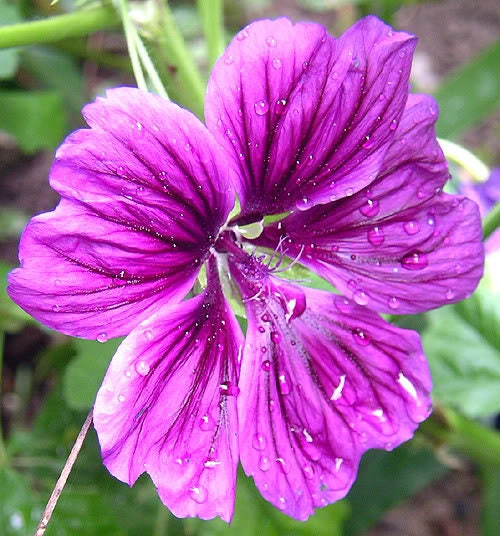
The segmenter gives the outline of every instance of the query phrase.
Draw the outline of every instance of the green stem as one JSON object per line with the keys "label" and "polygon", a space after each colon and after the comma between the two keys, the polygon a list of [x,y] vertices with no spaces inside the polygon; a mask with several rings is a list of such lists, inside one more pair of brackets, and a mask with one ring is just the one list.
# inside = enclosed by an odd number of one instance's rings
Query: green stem
{"label": "green stem", "polygon": [[[178,102],[202,118],[203,116],[205,85],[198,69],[175,22],[167,2],[158,2],[159,19],[157,28],[151,41],[158,43],[163,60],[167,65],[168,78],[181,90],[175,92]],[[168,93],[172,96],[170,89]]]}
{"label": "green stem", "polygon": [[479,464],[500,470],[500,434],[491,429],[463,416],[451,409],[440,406],[426,422],[421,425],[420,430],[428,439],[435,443],[442,444],[471,458]]}
{"label": "green stem", "polygon": [[[1,423],[1,418],[0,421],[0,467],[8,465],[8,458],[6,449],[4,443],[2,430]],[[4,343],[4,332],[0,330],[0,401],[1,399],[1,390],[2,374],[2,370]]]}
{"label": "green stem", "polygon": [[153,536],[164,536],[168,534],[168,524],[170,515],[168,510],[163,504],[159,504],[158,508],[158,512],[157,514],[153,531]]}
{"label": "green stem", "polygon": [[491,236],[491,234],[500,227],[500,202],[497,202],[486,216],[483,221],[483,240],[485,240]]}
{"label": "green stem", "polygon": [[447,160],[453,161],[466,171],[475,181],[482,182],[488,178],[490,172],[487,166],[471,152],[465,148],[455,143],[445,139],[440,138],[438,141]]}
{"label": "green stem", "polygon": [[224,4],[223,0],[197,0],[197,4],[203,30],[207,42],[208,50],[208,57],[209,67],[211,67],[224,50],[224,27],[223,22],[224,8]]}
{"label": "green stem", "polygon": [[94,32],[118,26],[120,20],[114,9],[108,6],[102,6],[95,8],[82,10],[45,19],[4,26],[0,27],[0,48],[5,48],[59,41],[63,39],[84,36]]}

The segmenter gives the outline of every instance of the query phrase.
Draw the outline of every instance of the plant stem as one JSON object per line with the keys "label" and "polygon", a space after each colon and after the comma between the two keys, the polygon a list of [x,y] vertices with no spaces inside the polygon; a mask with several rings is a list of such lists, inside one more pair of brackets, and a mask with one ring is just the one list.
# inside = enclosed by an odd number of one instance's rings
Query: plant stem
{"label": "plant stem", "polygon": [[491,467],[500,470],[500,434],[491,429],[461,415],[450,408],[439,406],[427,421],[420,426],[420,431],[433,442],[461,452],[483,466]]}
{"label": "plant stem", "polygon": [[[167,77],[181,90],[176,92],[177,101],[201,118],[203,117],[205,85],[198,69],[175,22],[167,2],[158,2],[158,9],[159,17],[158,24],[154,31],[151,42],[159,44],[161,59],[167,66]],[[172,96],[170,89],[168,93]]]}
{"label": "plant stem", "polygon": [[197,0],[198,12],[199,13],[204,34],[206,38],[208,50],[208,56],[209,68],[213,65],[224,49],[224,27],[223,22],[224,8],[224,4],[223,0]]}
{"label": "plant stem", "polygon": [[491,234],[500,227],[500,202],[497,202],[490,211],[485,217],[483,221],[483,239],[484,241],[491,236]]}
{"label": "plant stem", "polygon": [[78,456],[92,421],[93,409],[92,407],[79,433],[71,451],[53,490],[42,516],[34,536],[43,536],[49,523],[54,510],[74,464]]}
{"label": "plant stem", "polygon": [[117,26],[121,20],[114,9],[108,6],[103,6],[95,8],[82,10],[52,17],[45,19],[4,26],[0,27],[0,48],[5,48],[58,41],[68,38],[85,36],[91,33]]}
{"label": "plant stem", "polygon": [[454,162],[470,174],[469,175],[476,181],[483,182],[488,178],[490,172],[487,166],[471,152],[463,147],[455,143],[448,140],[439,138],[438,141],[446,158]]}
{"label": "plant stem", "polygon": [[[2,429],[1,422],[1,417],[0,419],[0,467],[6,466],[8,463],[8,458],[6,450],[3,439]],[[1,400],[1,391],[2,371],[4,343],[4,338],[5,336],[3,330],[0,330],[0,402]]]}

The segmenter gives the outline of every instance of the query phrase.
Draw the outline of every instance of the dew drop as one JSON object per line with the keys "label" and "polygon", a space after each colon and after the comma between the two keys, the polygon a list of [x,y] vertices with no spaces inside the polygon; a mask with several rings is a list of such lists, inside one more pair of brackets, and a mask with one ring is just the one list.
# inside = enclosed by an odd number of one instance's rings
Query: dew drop
{"label": "dew drop", "polygon": [[352,331],[353,338],[356,343],[361,346],[366,346],[370,344],[371,340],[370,336],[367,334],[361,329],[360,328],[356,328],[356,329]]}
{"label": "dew drop", "polygon": [[278,115],[282,115],[286,112],[285,111],[287,104],[287,100],[285,99],[278,99],[275,104],[275,113]]}
{"label": "dew drop", "polygon": [[395,310],[398,309],[400,304],[398,299],[395,297],[391,297],[388,301],[388,305],[391,309]]}
{"label": "dew drop", "polygon": [[373,139],[370,135],[366,135],[365,137],[365,141],[362,143],[362,147],[363,149],[368,150],[374,147],[374,143]]}
{"label": "dew drop", "polygon": [[257,115],[262,116],[266,114],[269,110],[269,105],[267,101],[265,100],[260,100],[254,104],[254,110]]}
{"label": "dew drop", "polygon": [[352,196],[354,192],[354,189],[350,187],[346,189],[345,194],[348,197]]}
{"label": "dew drop", "polygon": [[417,222],[413,221],[409,221],[405,223],[404,224],[404,228],[405,232],[409,235],[414,235],[420,231],[420,226]]}
{"label": "dew drop", "polygon": [[259,326],[258,329],[259,332],[261,333],[265,333],[266,330],[265,329],[263,326]]}
{"label": "dew drop", "polygon": [[202,416],[199,423],[199,426],[202,431],[210,431],[214,429],[215,427],[215,421],[209,414]]}
{"label": "dew drop", "polygon": [[247,30],[246,29],[242,29],[237,35],[237,39],[240,41],[241,41],[245,40],[248,36],[249,35]]}
{"label": "dew drop", "polygon": [[123,403],[125,400],[125,396],[123,394],[119,394],[117,398],[120,403]]}
{"label": "dew drop", "polygon": [[278,501],[278,509],[283,510],[286,508],[286,499],[284,497],[280,497]]}
{"label": "dew drop", "polygon": [[377,226],[367,232],[367,236],[368,240],[371,244],[375,246],[379,246],[382,245],[385,239],[385,236],[381,228]]}
{"label": "dew drop", "polygon": [[224,60],[224,62],[226,65],[230,65],[233,64],[234,60],[232,56],[231,55],[227,55]]}
{"label": "dew drop", "polygon": [[152,330],[148,329],[146,329],[143,333],[143,334],[146,339],[146,340],[151,341],[154,339],[154,335]]}
{"label": "dew drop", "polygon": [[282,339],[282,337],[280,333],[278,332],[271,332],[270,336],[273,343],[278,344]]}
{"label": "dew drop", "polygon": [[54,304],[52,307],[52,311],[55,312],[59,312],[61,308],[58,304]]}
{"label": "dew drop", "polygon": [[150,371],[150,367],[148,363],[143,360],[141,360],[136,362],[134,367],[136,371],[140,376],[144,376],[148,375]]}
{"label": "dew drop", "polygon": [[271,362],[268,360],[264,360],[261,365],[261,369],[266,372],[269,372],[271,368]]}
{"label": "dew drop", "polygon": [[421,270],[428,266],[428,259],[426,254],[421,252],[416,251],[411,253],[410,253],[403,257],[401,261],[401,266],[408,270],[415,270],[413,271]]}
{"label": "dew drop", "polygon": [[284,458],[280,457],[279,457],[275,459],[284,474],[288,474],[290,472],[290,468],[288,464],[286,462]]}
{"label": "dew drop", "polygon": [[239,395],[240,391],[239,387],[233,382],[229,381],[225,381],[220,384],[219,388],[222,395],[230,396],[234,396],[235,397]]}
{"label": "dew drop", "polygon": [[272,67],[277,70],[281,69],[282,65],[282,61],[278,57],[274,57],[272,61]]}
{"label": "dew drop", "polygon": [[351,313],[354,308],[353,304],[348,298],[340,296],[335,296],[334,300],[334,304],[339,311],[346,314]]}
{"label": "dew drop", "polygon": [[372,217],[377,215],[379,211],[380,206],[379,205],[379,201],[377,200],[368,199],[359,209],[360,212],[366,217]]}
{"label": "dew drop", "polygon": [[281,394],[286,395],[290,393],[291,391],[291,384],[289,383],[285,374],[280,374],[278,378],[279,382],[279,386],[280,388]]}
{"label": "dew drop", "polygon": [[398,125],[398,121],[395,119],[393,119],[390,124],[389,129],[393,131],[397,129]]}
{"label": "dew drop", "polygon": [[268,46],[273,48],[277,46],[277,43],[273,36],[269,36],[266,38],[266,42]]}
{"label": "dew drop", "polygon": [[266,447],[267,442],[266,441],[265,437],[261,434],[255,434],[252,440],[252,444],[253,448],[259,451],[263,451]]}
{"label": "dew drop", "polygon": [[353,294],[353,300],[359,305],[367,305],[369,301],[369,298],[365,291],[361,289],[357,289]]}
{"label": "dew drop", "polygon": [[354,290],[357,288],[357,284],[356,281],[355,281],[351,279],[351,280],[348,281],[347,285],[349,289]]}
{"label": "dew drop", "polygon": [[445,295],[447,300],[452,300],[455,296],[455,292],[451,289],[447,289]]}
{"label": "dew drop", "polygon": [[312,205],[307,197],[304,197],[296,201],[296,207],[300,210],[306,210]]}
{"label": "dew drop", "polygon": [[269,457],[267,456],[261,456],[258,463],[260,470],[265,472],[269,470],[271,467],[271,461]]}
{"label": "dew drop", "polygon": [[205,502],[207,500],[208,494],[206,489],[200,486],[201,487],[193,487],[189,489],[189,495],[196,503],[201,504]]}
{"label": "dew drop", "polygon": [[106,333],[105,332],[101,332],[103,333],[98,334],[97,339],[98,342],[103,343],[107,342],[108,341],[108,337]]}
{"label": "dew drop", "polygon": [[261,316],[261,320],[264,322],[271,322],[271,318],[269,314],[267,313],[265,313]]}
{"label": "dew drop", "polygon": [[314,477],[314,471],[312,466],[308,464],[305,464],[303,467],[303,472],[305,476],[308,480],[312,480]]}

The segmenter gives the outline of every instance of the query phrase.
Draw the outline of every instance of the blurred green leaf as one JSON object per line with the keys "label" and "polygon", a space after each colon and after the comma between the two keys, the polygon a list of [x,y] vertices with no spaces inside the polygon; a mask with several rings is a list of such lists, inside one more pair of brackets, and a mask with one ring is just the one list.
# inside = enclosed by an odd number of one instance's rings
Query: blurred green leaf
{"label": "blurred green leaf", "polygon": [[28,216],[24,214],[18,209],[2,206],[0,213],[0,242],[7,239],[18,238],[20,234],[23,230],[29,218]]}
{"label": "blurred green leaf", "polygon": [[13,332],[20,330],[27,322],[32,321],[32,318],[16,304],[11,300],[6,291],[7,281],[7,274],[14,268],[0,261],[0,329],[3,330]]}
{"label": "blurred green leaf", "polygon": [[429,483],[445,474],[447,468],[438,462],[430,451],[421,447],[414,441],[403,445],[392,452],[388,452],[377,450],[370,451],[363,456],[357,479],[346,499],[351,507],[351,513],[345,525],[345,536],[351,536],[365,530],[379,519],[385,511],[424,488]]}
{"label": "blurred green leaf", "polygon": [[440,117],[436,127],[438,135],[445,138],[454,138],[478,122],[485,118],[500,106],[500,63],[498,59],[500,55],[500,42],[499,40],[466,65],[448,77],[434,93],[440,107]]}
{"label": "blurred green leaf", "polygon": [[6,467],[0,467],[0,488],[1,492],[0,509],[0,522],[1,534],[4,536],[23,536],[34,533],[38,518],[41,514],[42,510],[32,493],[27,482],[21,475]]}
{"label": "blurred green leaf", "polygon": [[[13,77],[17,72],[19,56],[19,48],[11,48],[9,49],[0,50],[0,79],[5,79]],[[8,25],[17,23],[21,21],[19,10],[17,5],[13,4],[0,3],[0,26]]]}
{"label": "blurred green leaf", "polygon": [[489,468],[483,471],[482,479],[483,487],[483,501],[482,519],[481,534],[484,536],[497,536],[500,525],[500,472]]}
{"label": "blurred green leaf", "polygon": [[40,88],[54,90],[62,97],[66,111],[71,121],[71,125],[77,127],[81,121],[81,109],[84,103],[84,86],[82,69],[74,58],[67,54],[47,47],[41,46],[37,47],[27,47],[22,50],[21,57],[21,68],[35,78]]}
{"label": "blurred green leaf", "polygon": [[439,309],[426,314],[428,325],[423,334],[423,344],[431,369],[434,381],[434,393],[437,398],[460,410],[464,414],[470,417],[487,416],[500,410],[500,320],[499,311],[500,301],[497,295],[490,293],[483,283],[474,296],[464,302]]}
{"label": "blurred green leaf", "polygon": [[65,116],[60,95],[52,91],[27,92],[17,91],[8,91],[2,90],[0,94],[0,129],[4,130],[13,136],[23,151],[27,153],[33,153],[41,149],[54,149],[61,141],[66,131]]}
{"label": "blurred green leaf", "polygon": [[74,343],[77,354],[76,358],[69,364],[65,372],[64,379],[64,393],[65,399],[70,408],[79,410],[88,409],[93,405],[97,391],[100,386],[109,363],[120,343],[122,339],[115,339],[105,343],[89,340],[74,339]]}

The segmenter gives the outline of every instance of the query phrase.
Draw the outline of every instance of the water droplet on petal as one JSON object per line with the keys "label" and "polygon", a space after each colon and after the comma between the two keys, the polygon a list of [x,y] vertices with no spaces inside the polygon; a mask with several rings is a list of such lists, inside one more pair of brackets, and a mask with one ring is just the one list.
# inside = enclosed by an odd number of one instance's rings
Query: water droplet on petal
{"label": "water droplet on petal", "polygon": [[143,333],[143,334],[146,339],[146,340],[150,341],[154,339],[154,335],[152,330],[148,329],[146,329]]}
{"label": "water droplet on petal", "polygon": [[108,337],[106,333],[105,332],[101,332],[103,333],[98,334],[97,339],[98,342],[104,343],[108,341]]}
{"label": "water droplet on petal", "polygon": [[272,341],[276,344],[277,344],[281,341],[282,337],[280,333],[278,332],[271,332],[270,336]]}
{"label": "water droplet on petal", "polygon": [[357,289],[353,294],[353,300],[359,305],[367,305],[369,301],[369,298],[365,291],[361,289]]}
{"label": "water droplet on petal", "polygon": [[409,235],[414,235],[420,231],[420,226],[417,222],[413,221],[409,221],[405,223],[404,224],[404,228],[405,232]]}
{"label": "water droplet on petal", "polygon": [[382,245],[385,239],[385,235],[380,227],[376,226],[368,231],[367,236],[368,240],[371,244],[375,246],[379,246]]}
{"label": "water droplet on petal", "polygon": [[283,472],[283,473],[287,474],[290,472],[290,468],[283,457],[279,457],[275,459],[277,460],[276,461]]}
{"label": "water droplet on petal", "polygon": [[224,63],[227,65],[231,65],[234,61],[233,57],[231,55],[227,55],[224,59]]}
{"label": "water droplet on petal", "polygon": [[125,400],[125,396],[122,394],[120,394],[117,398],[120,403],[123,403]]}
{"label": "water droplet on petal", "polygon": [[52,311],[55,312],[59,312],[61,308],[58,304],[54,304],[52,307]]}
{"label": "water droplet on petal", "polygon": [[269,457],[267,456],[261,456],[258,463],[260,470],[264,471],[264,472],[269,470],[271,467],[271,461]]}
{"label": "water droplet on petal", "polygon": [[[275,113],[278,115],[283,115],[285,111],[287,104],[287,100],[285,99],[279,99],[276,101],[275,108]],[[281,66],[281,61],[280,64]]]}
{"label": "water droplet on petal", "polygon": [[278,501],[278,509],[283,510],[286,508],[286,499],[284,497],[280,497]]}
{"label": "water droplet on petal", "polygon": [[269,105],[267,101],[265,100],[260,100],[254,104],[254,109],[256,114],[260,116],[262,116],[266,114],[269,110]]}
{"label": "water droplet on petal", "polygon": [[296,207],[300,210],[308,210],[306,209],[310,208],[311,204],[310,200],[306,197],[304,197],[302,198],[297,200],[295,204],[296,204]]}
{"label": "water droplet on petal", "polygon": [[146,361],[142,360],[138,361],[137,361],[134,367],[137,373],[141,376],[145,376],[149,374],[150,370],[150,366]]}
{"label": "water droplet on petal", "polygon": [[242,30],[237,34],[237,38],[240,42],[241,41],[245,40],[248,36],[249,35],[247,30],[246,28]]}
{"label": "water droplet on petal", "polygon": [[375,144],[374,143],[373,139],[370,135],[366,135],[368,136],[365,136],[365,140],[362,144],[362,148],[366,150],[368,150],[374,147]]}
{"label": "water droplet on petal", "polygon": [[265,313],[261,316],[261,320],[264,322],[271,322],[271,317],[268,313]]}
{"label": "water droplet on petal", "polygon": [[391,309],[395,310],[398,309],[400,304],[398,299],[395,297],[391,297],[388,301],[388,305]]}
{"label": "water droplet on petal", "polygon": [[274,57],[276,58],[273,58],[272,63],[273,68],[277,70],[281,69],[282,65],[282,61],[278,57]]}
{"label": "water droplet on petal", "polygon": [[209,414],[202,416],[199,423],[199,426],[202,431],[212,431],[215,427],[215,421]]}
{"label": "water droplet on petal", "polygon": [[219,387],[221,395],[231,396],[235,396],[235,397],[239,395],[240,391],[239,387],[233,382],[229,381],[225,381],[227,382],[222,382]]}
{"label": "water droplet on petal", "polygon": [[447,300],[452,300],[455,296],[455,292],[451,289],[447,289],[445,295]]}
{"label": "water droplet on petal", "polygon": [[303,467],[303,471],[306,478],[310,480],[314,478],[314,470],[312,466],[308,464],[305,464]]}
{"label": "water droplet on petal", "polygon": [[335,470],[338,472],[340,469],[341,465],[342,465],[344,460],[341,458],[336,457],[334,461],[335,463]]}
{"label": "water droplet on petal", "polygon": [[208,494],[206,489],[200,486],[198,487],[193,487],[189,489],[189,495],[193,500],[199,504],[203,503],[207,500]]}
{"label": "water droplet on petal", "polygon": [[367,217],[372,217],[377,215],[379,211],[380,206],[379,205],[379,201],[377,200],[368,199],[359,209],[361,213],[362,214]]}
{"label": "water droplet on petal", "polygon": [[421,252],[416,251],[411,253],[410,253],[403,257],[401,261],[401,266],[408,270],[421,270],[428,266],[428,259],[426,254]]}
{"label": "water droplet on petal", "polygon": [[393,131],[397,129],[398,125],[398,121],[395,119],[393,119],[390,124],[389,129]]}
{"label": "water droplet on petal", "polygon": [[340,296],[335,296],[334,299],[334,304],[338,310],[342,313],[346,313],[347,314],[352,312],[354,308],[354,304],[348,298]]}
{"label": "water droplet on petal", "polygon": [[278,378],[279,382],[279,386],[280,388],[281,394],[286,395],[290,393],[291,391],[291,384],[289,383],[285,374],[280,374]]}
{"label": "water droplet on petal", "polygon": [[354,329],[352,333],[354,340],[358,345],[362,346],[366,346],[370,344],[371,340],[371,339],[368,334],[365,333],[362,329],[358,328]]}
{"label": "water droplet on petal", "polygon": [[261,365],[261,369],[266,372],[269,372],[271,368],[271,362],[268,360],[264,360]]}
{"label": "water droplet on petal", "polygon": [[268,46],[273,48],[276,47],[277,43],[273,36],[269,36],[266,38],[266,42]]}
{"label": "water droplet on petal", "polygon": [[253,448],[257,450],[262,451],[266,448],[266,442],[267,444],[265,437],[261,434],[255,434],[252,440],[252,444]]}

